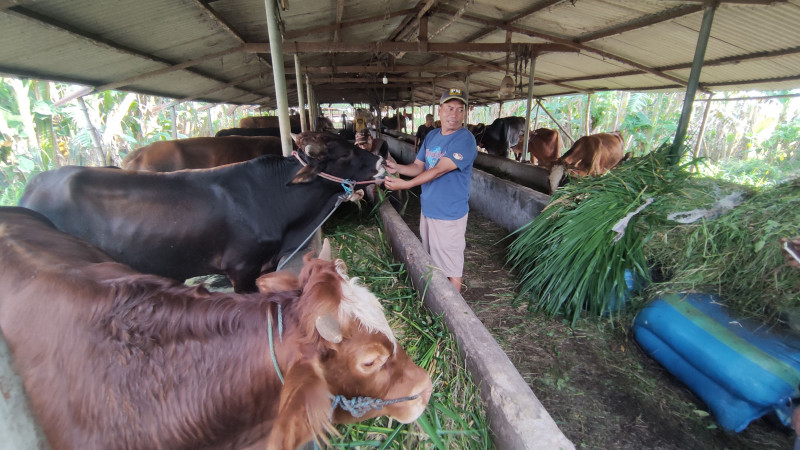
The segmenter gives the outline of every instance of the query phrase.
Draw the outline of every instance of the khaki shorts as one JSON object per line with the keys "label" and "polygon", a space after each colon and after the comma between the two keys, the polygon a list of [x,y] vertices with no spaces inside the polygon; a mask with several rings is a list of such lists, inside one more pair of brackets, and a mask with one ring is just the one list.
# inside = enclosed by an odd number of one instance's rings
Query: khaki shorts
{"label": "khaki shorts", "polygon": [[420,214],[420,231],[421,241],[425,250],[430,254],[436,267],[442,271],[445,276],[459,278],[463,276],[464,258],[464,253],[466,245],[465,235],[467,224],[467,218],[468,214],[457,220],[442,220],[428,218]]}

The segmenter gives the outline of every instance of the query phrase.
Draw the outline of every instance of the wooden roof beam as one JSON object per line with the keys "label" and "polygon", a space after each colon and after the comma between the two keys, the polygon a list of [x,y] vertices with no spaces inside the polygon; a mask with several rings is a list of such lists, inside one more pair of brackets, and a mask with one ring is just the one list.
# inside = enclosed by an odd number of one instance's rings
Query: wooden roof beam
{"label": "wooden roof beam", "polygon": [[[7,14],[33,22],[38,26],[43,26],[65,33],[96,46],[108,50],[118,53],[144,59],[153,62],[169,66],[175,66],[176,63],[100,37],[76,28],[52,18],[27,9],[19,6],[13,6],[6,10]],[[198,70],[192,69],[187,66],[181,69],[212,81],[224,84],[229,82],[222,80]],[[241,88],[236,88],[242,90],[250,94],[261,95]]]}
{"label": "wooden roof beam", "polygon": [[[521,12],[509,18],[503,20],[503,25],[510,25],[535,13],[562,1],[563,0],[547,0],[549,1],[539,3],[533,6],[528,7]],[[464,42],[471,42],[481,38],[497,30],[497,27],[489,26],[468,37]]]}
{"label": "wooden roof beam", "polygon": [[[752,61],[762,59],[767,59],[782,56],[788,56],[800,54],[800,46],[791,48],[772,51],[756,52],[748,54],[737,55],[704,61],[704,67],[716,66],[730,64],[737,64],[746,61]],[[639,75],[646,72],[639,70],[631,70],[590,76],[584,76],[567,78],[556,80],[560,82],[567,82],[583,81],[628,76]],[[691,63],[683,63],[666,66],[655,67],[659,71],[667,71],[687,69],[691,68]]]}
{"label": "wooden roof beam", "polygon": [[[486,67],[492,67],[499,71],[505,71],[505,69],[501,66],[462,55],[454,54],[445,54],[445,55],[453,58],[462,60]],[[580,92],[587,92],[580,88],[566,84],[558,80],[549,80],[537,76],[536,79],[544,84],[551,84]],[[521,76],[528,77],[529,73],[522,73]]]}
{"label": "wooden roof beam", "polygon": [[[399,72],[403,73],[414,72],[439,73],[462,72],[496,71],[496,68],[482,68],[476,65],[440,66],[395,65],[387,67],[386,66],[366,65],[365,66],[309,67],[303,68],[304,72],[312,74],[362,73],[370,73]],[[293,67],[286,65],[286,71],[293,70]]]}
{"label": "wooden roof beam", "polygon": [[[283,43],[283,52],[287,54],[304,53],[361,53],[398,52],[421,53],[433,52],[498,53],[513,52],[521,47],[530,48],[531,54],[550,52],[575,52],[574,44],[568,45],[557,43],[534,44],[526,43],[430,43],[424,45],[418,42],[366,42],[362,43],[352,42],[305,42],[291,41]],[[269,43],[249,43],[244,45],[244,51],[251,53],[269,53]]]}
{"label": "wooden roof beam", "polygon": [[[572,47],[573,48],[590,53],[599,55],[605,58],[617,61],[679,84],[686,86],[688,82],[679,78],[660,72],[652,68],[620,56],[616,55],[575,42],[570,40],[523,28],[517,26],[507,25],[499,21],[493,19],[480,17],[465,13],[462,17],[466,20],[485,25],[492,26],[513,32],[549,41],[554,43]],[[455,12],[454,8],[442,8],[439,10],[446,11]]]}
{"label": "wooden roof beam", "polygon": [[337,2],[336,19],[333,40],[333,42],[341,42],[341,33],[342,23],[344,4],[344,0],[338,0]]}
{"label": "wooden roof beam", "polygon": [[[368,23],[379,21],[409,14],[415,12],[415,8],[409,8],[384,14],[377,15],[355,20],[346,21],[342,21],[338,24],[340,29],[358,26]],[[286,31],[283,35],[285,40],[290,40],[311,35],[334,31],[337,26],[336,22],[331,24],[311,27],[302,29]]]}
{"label": "wooden roof beam", "polygon": [[595,31],[596,32],[587,33],[577,37],[574,41],[578,43],[583,43],[611,36],[674,19],[680,17],[696,13],[703,11],[703,5],[682,5],[654,14],[640,17],[617,26]]}

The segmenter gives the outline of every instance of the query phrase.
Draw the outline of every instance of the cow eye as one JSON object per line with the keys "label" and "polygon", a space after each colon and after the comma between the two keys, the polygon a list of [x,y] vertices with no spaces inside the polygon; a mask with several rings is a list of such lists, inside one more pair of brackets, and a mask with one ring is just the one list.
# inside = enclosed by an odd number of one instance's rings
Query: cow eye
{"label": "cow eye", "polygon": [[374,356],[376,357],[364,359],[361,363],[361,367],[363,371],[367,372],[371,372],[380,369],[385,363],[388,357],[384,356]]}

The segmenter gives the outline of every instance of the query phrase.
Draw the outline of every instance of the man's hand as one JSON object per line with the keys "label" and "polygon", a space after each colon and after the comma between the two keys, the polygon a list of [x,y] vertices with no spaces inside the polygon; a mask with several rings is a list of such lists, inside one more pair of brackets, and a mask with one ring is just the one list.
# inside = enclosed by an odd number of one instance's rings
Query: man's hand
{"label": "man's hand", "polygon": [[409,189],[411,186],[409,182],[398,177],[385,177],[384,180],[384,187],[389,190],[402,190]]}
{"label": "man's hand", "polygon": [[386,160],[384,166],[385,164],[386,171],[391,174],[396,174],[398,170],[396,161],[391,160]]}

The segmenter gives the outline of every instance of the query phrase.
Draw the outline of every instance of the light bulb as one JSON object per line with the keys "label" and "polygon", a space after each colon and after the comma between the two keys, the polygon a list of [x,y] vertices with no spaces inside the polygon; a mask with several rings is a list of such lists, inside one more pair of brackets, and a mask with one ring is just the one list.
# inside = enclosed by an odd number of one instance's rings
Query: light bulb
{"label": "light bulb", "polygon": [[388,79],[385,74],[382,79],[382,83],[384,84],[388,84]]}

